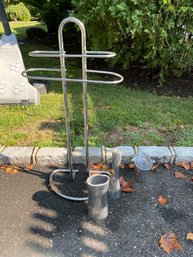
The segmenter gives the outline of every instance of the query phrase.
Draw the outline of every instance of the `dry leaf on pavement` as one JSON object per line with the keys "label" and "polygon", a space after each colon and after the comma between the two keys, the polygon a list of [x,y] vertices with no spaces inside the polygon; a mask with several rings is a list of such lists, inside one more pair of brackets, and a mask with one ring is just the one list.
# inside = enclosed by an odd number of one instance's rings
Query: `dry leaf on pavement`
{"label": "dry leaf on pavement", "polygon": [[166,205],[168,202],[168,198],[166,196],[162,196],[162,195],[158,197],[158,203],[162,205]]}
{"label": "dry leaf on pavement", "polygon": [[167,170],[171,169],[171,163],[165,163],[163,164]]}
{"label": "dry leaf on pavement", "polygon": [[187,177],[180,171],[176,171],[175,174],[174,174],[177,179],[183,179]]}
{"label": "dry leaf on pavement", "polygon": [[187,240],[192,240],[193,242],[193,233],[191,232],[189,232],[186,237]]}
{"label": "dry leaf on pavement", "polygon": [[160,163],[157,163],[153,165],[151,169],[152,170],[156,170],[160,165]]}
{"label": "dry leaf on pavement", "polygon": [[135,166],[134,162],[131,162],[131,164],[130,162],[128,166],[130,169],[134,169],[135,167]]}
{"label": "dry leaf on pavement", "polygon": [[1,169],[5,170],[6,173],[11,174],[15,174],[19,172],[19,166],[13,165],[0,165],[0,169]]}
{"label": "dry leaf on pavement", "polygon": [[177,165],[180,166],[187,170],[191,169],[190,168],[190,164],[186,161],[185,160],[183,161]]}
{"label": "dry leaf on pavement", "polygon": [[95,164],[94,163],[90,163],[90,169],[93,170],[102,170],[103,164],[104,163],[100,162]]}
{"label": "dry leaf on pavement", "polygon": [[168,255],[171,251],[172,250],[177,251],[182,249],[182,247],[178,241],[178,240],[175,234],[170,232],[167,233],[163,235],[161,235],[161,237],[159,241],[160,247],[162,247],[166,253],[167,251]]}
{"label": "dry leaf on pavement", "polygon": [[124,192],[134,192],[135,190],[133,188],[133,184],[131,180],[126,181],[123,177],[122,175],[119,180],[120,184],[121,191]]}
{"label": "dry leaf on pavement", "polygon": [[33,169],[33,165],[26,165],[24,168],[25,171],[29,171]]}
{"label": "dry leaf on pavement", "polygon": [[111,172],[114,170],[112,169],[107,165],[101,162],[95,164],[91,163],[90,164],[90,170],[98,170]]}

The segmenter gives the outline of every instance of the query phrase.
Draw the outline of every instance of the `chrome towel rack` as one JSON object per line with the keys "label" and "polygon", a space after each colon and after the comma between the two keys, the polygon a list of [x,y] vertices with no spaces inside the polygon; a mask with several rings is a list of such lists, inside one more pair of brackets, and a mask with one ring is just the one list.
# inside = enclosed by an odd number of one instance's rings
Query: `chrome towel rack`
{"label": "chrome towel rack", "polygon": [[[117,73],[108,71],[92,70],[87,69],[87,58],[111,58],[117,55],[113,52],[103,51],[87,51],[86,46],[86,31],[83,23],[79,19],[72,17],[68,17],[63,20],[60,24],[58,30],[59,51],[35,51],[28,53],[32,57],[39,57],[56,58],[60,58],[60,69],[50,68],[34,68],[28,69],[22,72],[23,76],[29,79],[41,80],[56,81],[60,81],[62,85],[64,97],[64,102],[66,123],[67,145],[67,153],[68,169],[58,169],[53,171],[50,176],[50,185],[53,191],[60,196],[66,199],[76,201],[82,201],[87,200],[87,197],[76,197],[63,194],[57,188],[54,183],[54,175],[58,173],[70,173],[70,177],[72,180],[75,179],[76,173],[79,171],[73,169],[71,138],[68,101],[67,82],[75,82],[82,83],[83,87],[83,93],[84,115],[84,126],[85,148],[85,160],[86,170],[90,176],[89,163],[89,144],[88,140],[89,136],[88,131],[88,83],[107,84],[115,84],[119,83],[123,81],[123,76]],[[80,28],[81,34],[81,54],[67,54],[64,49],[63,30],[65,25],[70,22],[76,24]],[[82,58],[82,78],[68,78],[66,72],[65,60],[68,58]],[[88,73],[91,73],[103,75],[112,76],[112,80],[93,80],[88,79]],[[59,72],[61,76],[53,77],[44,75],[40,76],[29,75],[33,72],[44,72],[42,73],[51,72]]]}

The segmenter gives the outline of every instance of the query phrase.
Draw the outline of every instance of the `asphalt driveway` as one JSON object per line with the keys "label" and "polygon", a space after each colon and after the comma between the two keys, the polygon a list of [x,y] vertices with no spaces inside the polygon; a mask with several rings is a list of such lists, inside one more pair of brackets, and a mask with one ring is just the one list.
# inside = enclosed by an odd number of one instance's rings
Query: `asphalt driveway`
{"label": "asphalt driveway", "polygon": [[[48,184],[48,180],[49,174],[53,167],[34,167],[32,171],[27,172],[21,171],[13,176],[2,171],[0,173],[0,256],[5,257],[67,257],[71,256],[76,257],[88,257],[92,256],[96,257],[100,256],[111,257],[119,256],[126,257],[164,257],[169,255],[159,246],[159,240],[161,235],[167,232],[173,232],[178,238],[183,250],[175,252],[173,250],[169,256],[189,257],[193,256],[193,241],[189,241],[185,238],[188,232],[193,232],[193,185],[185,179],[176,179],[173,172],[180,169],[174,166],[170,171],[161,166],[155,171],[150,171],[145,173],[143,183],[138,183],[134,180],[132,171],[124,171],[127,177],[133,178],[135,192],[131,193],[123,193],[120,200],[113,201],[109,199],[109,215],[106,220],[98,221],[91,220],[87,214],[87,204],[83,202],[72,202],[61,198],[51,191]],[[168,197],[168,204],[163,206],[158,204],[157,199],[159,195],[164,195]],[[79,188],[79,186],[84,184],[78,177],[75,183],[70,185]],[[190,170],[188,175],[193,175]]]}

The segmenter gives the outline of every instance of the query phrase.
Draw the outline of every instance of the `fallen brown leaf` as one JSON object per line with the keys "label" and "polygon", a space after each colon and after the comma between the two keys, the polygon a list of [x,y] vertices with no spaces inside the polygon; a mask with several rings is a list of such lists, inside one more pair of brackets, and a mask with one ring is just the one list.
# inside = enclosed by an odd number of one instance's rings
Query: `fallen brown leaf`
{"label": "fallen brown leaf", "polygon": [[190,168],[193,169],[193,160],[190,164]]}
{"label": "fallen brown leaf", "polygon": [[128,186],[127,185],[127,180],[126,182],[123,176],[121,176],[119,180],[121,188],[122,187]]}
{"label": "fallen brown leaf", "polygon": [[193,242],[193,233],[191,232],[189,232],[186,237],[187,240],[192,240]]}
{"label": "fallen brown leaf", "polygon": [[101,162],[95,164],[91,163],[90,164],[90,169],[93,170],[100,170],[107,171],[111,172],[112,170],[108,165],[104,164]]}
{"label": "fallen brown leaf", "polygon": [[130,162],[128,166],[130,169],[134,169],[135,167],[135,166],[134,162],[131,162],[131,164]]}
{"label": "fallen brown leaf", "polygon": [[114,170],[113,168],[107,168],[106,171],[108,172],[112,172],[113,174]]}
{"label": "fallen brown leaf", "polygon": [[134,192],[135,190],[133,188],[133,184],[131,180],[126,181],[123,177],[122,175],[119,180],[120,184],[120,188],[122,192]]}
{"label": "fallen brown leaf", "polygon": [[11,165],[0,165],[0,169],[6,170],[6,168],[7,168]]}
{"label": "fallen brown leaf", "polygon": [[177,179],[184,179],[186,176],[180,171],[176,171],[175,174],[174,174]]}
{"label": "fallen brown leaf", "polygon": [[7,174],[13,174],[11,175],[18,173],[19,171],[20,170],[16,169],[9,167],[11,168],[7,168],[6,171]]}
{"label": "fallen brown leaf", "polygon": [[33,169],[33,165],[26,165],[24,168],[25,171],[29,171]]}
{"label": "fallen brown leaf", "polygon": [[163,164],[167,170],[171,169],[171,164],[169,163],[165,163]]}
{"label": "fallen brown leaf", "polygon": [[19,172],[19,166],[13,165],[0,165],[0,169],[3,169],[6,173],[11,174],[15,174]]}
{"label": "fallen brown leaf", "polygon": [[157,163],[153,165],[151,169],[152,170],[156,170],[160,165],[160,163]]}
{"label": "fallen brown leaf", "polygon": [[125,187],[127,188],[123,188],[121,191],[125,193],[133,193],[135,190],[133,188]]}
{"label": "fallen brown leaf", "polygon": [[162,195],[158,197],[158,203],[162,205],[166,205],[168,202],[168,198],[166,196],[162,196]]}
{"label": "fallen brown leaf", "polygon": [[190,168],[190,164],[186,161],[182,161],[180,165],[182,167],[187,170],[191,169]]}
{"label": "fallen brown leaf", "polygon": [[161,237],[159,241],[160,247],[162,247],[166,253],[167,252],[169,254],[171,250],[177,251],[182,249],[182,247],[178,241],[178,240],[175,234],[170,232],[167,233],[163,235],[161,235]]}
{"label": "fallen brown leaf", "polygon": [[97,164],[91,163],[90,164],[90,169],[93,170],[102,170],[103,164],[102,162],[98,163],[95,163]]}

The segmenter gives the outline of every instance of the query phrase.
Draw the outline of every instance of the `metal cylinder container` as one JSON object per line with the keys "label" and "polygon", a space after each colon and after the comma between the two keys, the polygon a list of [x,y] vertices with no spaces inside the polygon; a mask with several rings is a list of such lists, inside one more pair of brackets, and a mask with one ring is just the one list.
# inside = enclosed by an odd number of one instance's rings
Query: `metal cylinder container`
{"label": "metal cylinder container", "polygon": [[109,192],[111,198],[115,200],[120,198],[121,194],[120,190],[119,173],[119,168],[122,158],[122,152],[118,149],[114,149],[112,153],[112,166],[113,170],[111,179],[110,183],[110,187]]}
{"label": "metal cylinder container", "polygon": [[105,175],[94,175],[96,176],[91,176],[87,179],[88,197],[88,213],[91,218],[98,219],[103,219],[107,218],[108,214],[108,198],[109,180],[109,176]]}

